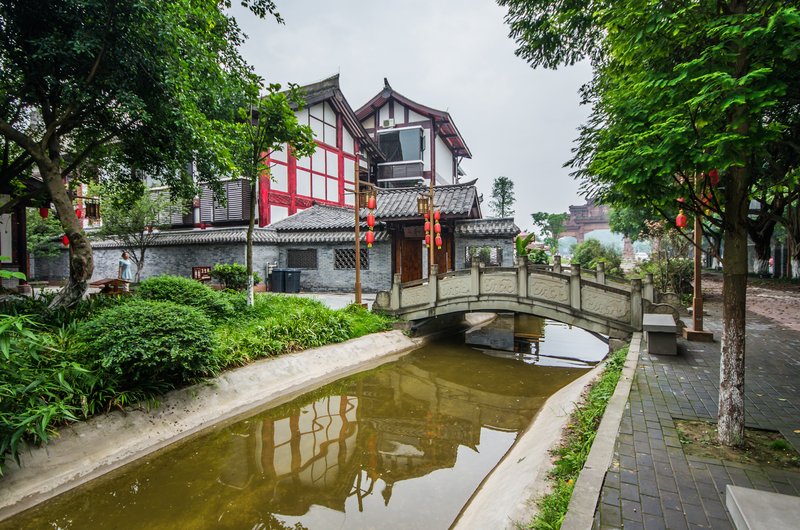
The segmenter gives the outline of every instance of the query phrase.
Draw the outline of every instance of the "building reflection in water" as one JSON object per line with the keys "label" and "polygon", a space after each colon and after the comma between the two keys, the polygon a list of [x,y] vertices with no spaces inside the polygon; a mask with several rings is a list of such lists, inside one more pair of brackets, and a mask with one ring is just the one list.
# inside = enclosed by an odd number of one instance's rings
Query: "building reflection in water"
{"label": "building reflection in water", "polygon": [[515,359],[489,357],[455,339],[428,346],[380,368],[345,378],[279,406],[226,426],[217,428],[75,490],[18,517],[0,523],[0,530],[7,528],[247,528],[282,529],[344,527],[374,528],[447,527],[479,484],[549,396],[585,370],[530,365]]}

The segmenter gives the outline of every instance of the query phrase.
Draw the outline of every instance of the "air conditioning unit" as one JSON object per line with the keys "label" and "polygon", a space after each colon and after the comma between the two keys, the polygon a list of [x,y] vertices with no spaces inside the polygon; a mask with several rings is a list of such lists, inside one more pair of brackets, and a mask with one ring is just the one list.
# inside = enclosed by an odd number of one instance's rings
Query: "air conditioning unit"
{"label": "air conditioning unit", "polygon": [[382,122],[382,127],[385,128],[390,128],[395,126],[395,121],[392,117],[388,119],[384,119]]}

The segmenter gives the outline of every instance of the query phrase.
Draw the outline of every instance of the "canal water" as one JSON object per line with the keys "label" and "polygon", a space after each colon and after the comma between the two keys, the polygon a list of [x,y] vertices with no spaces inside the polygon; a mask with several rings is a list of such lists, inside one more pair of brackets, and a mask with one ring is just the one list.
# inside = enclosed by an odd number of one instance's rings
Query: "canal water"
{"label": "canal water", "polygon": [[236,423],[214,428],[120,469],[1,523],[0,529],[189,529],[222,528],[253,529],[329,529],[448,528],[474,491],[528,425],[547,398],[604,357],[608,346],[588,332],[536,317],[499,318],[495,325],[472,333],[465,339],[464,335],[433,343],[389,364],[342,379],[272,409],[260,411]]}

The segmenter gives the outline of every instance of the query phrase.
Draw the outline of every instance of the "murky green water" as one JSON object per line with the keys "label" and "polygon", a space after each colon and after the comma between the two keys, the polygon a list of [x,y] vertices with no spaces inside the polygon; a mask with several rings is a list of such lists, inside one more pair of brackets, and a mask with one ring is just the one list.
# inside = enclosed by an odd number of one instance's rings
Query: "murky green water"
{"label": "murky green water", "polygon": [[[493,468],[549,395],[585,372],[583,368],[533,365],[529,354],[491,355],[464,344],[461,336],[423,348],[393,363],[336,382],[280,406],[231,425],[219,427],[107,475],[0,524],[0,529],[174,529],[229,528],[254,529],[447,528],[488,472]],[[607,348],[602,342],[580,330],[567,330],[561,325],[527,321],[521,325],[561,338],[553,342],[568,346],[570,355],[592,361],[601,359]]]}

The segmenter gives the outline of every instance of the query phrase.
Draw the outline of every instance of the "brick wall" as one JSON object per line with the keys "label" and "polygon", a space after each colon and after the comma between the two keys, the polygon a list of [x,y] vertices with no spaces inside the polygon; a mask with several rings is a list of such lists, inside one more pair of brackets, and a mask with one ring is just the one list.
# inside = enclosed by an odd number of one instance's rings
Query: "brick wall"
{"label": "brick wall", "polygon": [[[340,270],[334,268],[334,259],[335,249],[353,249],[353,244],[348,242],[335,244],[284,244],[280,245],[279,267],[283,268],[287,267],[287,254],[289,249],[317,249],[317,269],[301,269],[300,281],[301,290],[314,291],[331,291],[354,292],[355,274],[355,269]],[[369,251],[369,269],[361,271],[362,292],[374,292],[391,289],[391,244],[387,242],[375,243]]]}

